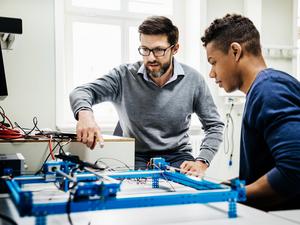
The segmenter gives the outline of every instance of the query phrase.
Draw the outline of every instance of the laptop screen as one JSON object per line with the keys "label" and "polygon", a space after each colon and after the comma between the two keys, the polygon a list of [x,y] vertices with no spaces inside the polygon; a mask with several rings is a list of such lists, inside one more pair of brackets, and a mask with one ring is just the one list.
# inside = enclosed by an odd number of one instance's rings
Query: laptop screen
{"label": "laptop screen", "polygon": [[0,96],[7,96],[8,94],[7,86],[6,81],[4,66],[2,53],[1,46],[1,42],[0,44]]}

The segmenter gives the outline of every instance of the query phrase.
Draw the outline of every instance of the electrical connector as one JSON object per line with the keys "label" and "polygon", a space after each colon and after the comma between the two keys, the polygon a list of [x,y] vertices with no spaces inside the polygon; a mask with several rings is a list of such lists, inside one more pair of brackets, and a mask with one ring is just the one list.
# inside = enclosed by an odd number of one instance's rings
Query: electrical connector
{"label": "electrical connector", "polygon": [[225,97],[225,104],[229,105],[233,104],[236,105],[240,105],[245,103],[245,97],[239,96],[241,97],[235,97],[237,96],[233,97],[234,96],[230,97],[229,96]]}

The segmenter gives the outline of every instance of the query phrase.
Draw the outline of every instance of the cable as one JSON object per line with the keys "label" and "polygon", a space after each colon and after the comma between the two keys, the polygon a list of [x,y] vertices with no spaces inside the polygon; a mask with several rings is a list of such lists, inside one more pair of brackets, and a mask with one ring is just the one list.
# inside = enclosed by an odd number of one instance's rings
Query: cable
{"label": "cable", "polygon": [[[4,109],[0,106],[1,111],[0,114],[2,118],[2,120],[0,124],[0,138],[3,139],[13,139],[20,138],[24,136],[19,130],[15,129],[14,130],[13,124],[12,124],[10,119],[6,116]],[[8,122],[5,121],[7,120]]]}
{"label": "cable", "polygon": [[11,218],[3,214],[0,214],[0,219],[1,219],[13,225],[18,225],[17,222],[16,222]]}
{"label": "cable", "polygon": [[[52,150],[53,154],[58,146],[59,148],[59,154],[65,154],[65,153],[63,149],[64,146],[70,143],[70,141],[69,141],[66,143],[62,145],[61,146],[61,141],[56,140],[56,138],[55,141],[57,141],[57,142],[53,149]],[[39,170],[35,173],[35,175],[39,174],[42,170],[44,165],[48,160],[51,155],[51,153],[49,153],[43,163]]]}
{"label": "cable", "polygon": [[[35,138],[34,136],[30,136],[30,135],[34,129],[39,130],[39,129],[37,126],[37,122],[38,122],[36,117],[33,118],[33,121],[34,127],[30,129],[26,128],[22,128],[17,122],[14,122],[15,126],[15,128],[13,125],[11,121],[5,113],[4,109],[0,106],[1,111],[0,114],[2,118],[2,120],[0,123],[0,138],[4,139],[8,139],[27,138]],[[28,132],[24,131],[26,130],[31,130]],[[14,129],[17,128],[19,129]]]}
{"label": "cable", "polygon": [[2,112],[0,114],[2,118],[1,124],[2,123],[6,122],[5,121],[5,117],[2,115],[5,115],[5,113],[4,109],[0,106],[0,108]]}
{"label": "cable", "polygon": [[74,225],[73,224],[71,216],[71,210],[72,194],[72,190],[77,186],[78,182],[76,182],[71,188],[70,186],[69,192],[69,196],[68,201],[66,205],[66,210],[68,218],[68,220],[70,224],[70,225]]}
{"label": "cable", "polygon": [[[120,171],[118,172],[123,171],[128,171],[128,167],[122,166],[117,166],[113,167],[109,167],[108,170],[115,171]],[[134,170],[134,166],[130,166],[130,170]]]}
{"label": "cable", "polygon": [[48,143],[50,154],[53,161],[55,158],[53,153],[52,144],[52,135],[50,135],[50,138]]}
{"label": "cable", "polygon": [[[14,122],[14,123],[16,126],[17,127],[22,130],[25,136],[25,137],[29,136],[32,132],[36,130],[40,132],[41,132],[37,125],[38,124],[38,120],[36,116],[34,117],[33,118],[33,126],[34,124],[33,128],[24,128],[20,126],[17,122]],[[28,132],[24,131],[26,130],[30,130]]]}
{"label": "cable", "polygon": [[[173,190],[175,193],[176,191],[174,187],[165,175],[162,173],[161,175],[163,176],[166,181],[170,186]],[[154,166],[160,170],[161,170],[161,168],[154,164],[151,164]]]}
{"label": "cable", "polygon": [[[230,154],[229,156],[229,160],[228,165],[231,166],[233,162],[232,161],[234,149],[234,123],[233,118],[231,114],[234,106],[234,104],[232,103],[229,111],[226,115],[226,123],[224,133],[224,151],[225,155]],[[231,134],[229,134],[229,129],[231,123]],[[230,142],[231,140],[231,144],[230,146]]]}
{"label": "cable", "polygon": [[1,124],[0,125],[0,138],[3,139],[13,139],[22,138],[23,136],[20,132],[20,131],[8,128]]}
{"label": "cable", "polygon": [[114,171],[114,169],[110,167],[104,162],[103,161],[98,159],[94,164],[94,165],[99,166],[97,164],[101,162],[103,164],[104,164],[105,167],[104,170],[113,171]]}
{"label": "cable", "polygon": [[0,123],[4,124],[5,123],[5,119],[7,119],[11,128],[13,128],[13,126],[10,120],[5,114],[5,113],[4,109],[0,106],[2,112],[0,112],[0,113],[2,117],[2,122]]}
{"label": "cable", "polygon": [[131,168],[124,162],[120,160],[115,158],[106,157],[102,157],[100,158],[99,158],[96,160],[94,164],[96,165],[98,162],[104,162],[101,160],[106,160],[104,159],[109,160],[114,160],[119,162],[124,165],[127,169],[131,170]]}

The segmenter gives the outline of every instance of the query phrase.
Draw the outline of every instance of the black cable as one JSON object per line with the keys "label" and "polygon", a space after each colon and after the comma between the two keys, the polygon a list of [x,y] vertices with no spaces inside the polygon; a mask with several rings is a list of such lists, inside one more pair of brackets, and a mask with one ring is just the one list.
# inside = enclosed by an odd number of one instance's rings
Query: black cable
{"label": "black cable", "polygon": [[[4,110],[0,105],[0,108],[2,112],[0,112],[1,118],[2,116],[2,122],[1,120],[0,125],[4,125],[2,126],[13,129],[12,125],[8,118],[7,118]],[[8,119],[8,122],[5,121]]]}
{"label": "black cable", "polygon": [[[127,167],[121,166],[114,166],[116,167],[111,167],[107,170],[118,171],[128,171],[127,168]],[[134,166],[132,166],[130,170],[134,170]],[[126,170],[123,169],[125,169],[126,167]]]}
{"label": "black cable", "polygon": [[13,225],[18,225],[17,222],[16,222],[11,218],[3,214],[0,214],[0,219],[2,219],[2,220],[7,222]]}
{"label": "black cable", "polygon": [[[175,193],[176,191],[174,187],[168,179],[164,174],[165,173],[161,173],[161,174],[164,178],[164,179],[170,186],[173,190]],[[151,164],[154,166],[160,170],[162,169],[155,164]]]}
{"label": "black cable", "polygon": [[[22,130],[26,138],[27,137],[32,133],[32,132],[36,130],[42,133],[40,129],[38,128],[37,123],[38,125],[38,120],[36,116],[34,117],[33,118],[33,126],[34,124],[33,128],[24,128],[20,126],[17,122],[14,122],[14,123],[16,126],[17,127]],[[25,130],[31,130],[27,132]]]}
{"label": "black cable", "polygon": [[[65,145],[61,145],[61,142],[63,141],[55,139],[56,143],[57,142],[53,149],[53,153],[55,152],[57,147],[59,146],[59,154],[66,155],[65,151],[63,150],[63,146]],[[51,155],[51,153],[49,153],[43,163],[41,167],[35,174],[35,175],[39,174],[42,170],[44,165],[48,160]]]}
{"label": "black cable", "polygon": [[[42,164],[42,165],[39,170],[35,173],[35,175],[39,174],[42,170],[44,165],[48,160],[51,155],[51,153],[49,153],[46,158]],[[56,147],[57,147],[59,142],[58,142],[53,149],[53,154],[56,149]]]}
{"label": "black cable", "polygon": [[69,196],[66,206],[66,210],[68,219],[70,225],[74,225],[73,224],[71,216],[71,207],[72,195],[70,191]]}
{"label": "black cable", "polygon": [[[230,153],[229,158],[229,166],[232,166],[232,161],[234,150],[234,123],[233,118],[231,114],[234,106],[234,104],[232,103],[229,111],[226,115],[226,123],[224,133],[224,152],[226,156],[229,152]],[[229,135],[229,128],[230,124],[232,125],[231,130],[231,135]],[[231,136],[231,146],[230,143],[230,137],[228,136]]]}
{"label": "black cable", "polygon": [[96,160],[94,164],[96,164],[102,160],[104,159],[105,161],[105,159],[118,161],[119,162],[124,165],[127,169],[131,170],[131,168],[124,162],[118,159],[109,157],[103,157],[99,158]]}
{"label": "black cable", "polygon": [[71,188],[70,186],[69,192],[69,196],[68,201],[66,205],[66,211],[68,218],[68,222],[69,220],[70,225],[74,225],[73,224],[71,216],[71,210],[72,194],[72,190],[76,187],[78,183],[76,182]]}
{"label": "black cable", "polygon": [[0,114],[2,118],[2,121],[0,123],[5,124],[5,113],[4,109],[0,106],[0,108],[2,112]]}
{"label": "black cable", "polygon": [[104,164],[105,168],[103,169],[106,170],[114,171],[114,169],[110,167],[104,162],[103,161],[98,159],[94,164],[95,165],[99,167],[101,167],[96,164],[100,163]]}
{"label": "black cable", "polygon": [[70,141],[67,143],[63,145],[61,145],[62,140],[59,141],[59,140],[55,138],[54,140],[58,142],[57,143],[59,146],[59,154],[67,155],[66,154],[64,150],[63,151],[63,146],[65,146],[65,145],[70,143]]}

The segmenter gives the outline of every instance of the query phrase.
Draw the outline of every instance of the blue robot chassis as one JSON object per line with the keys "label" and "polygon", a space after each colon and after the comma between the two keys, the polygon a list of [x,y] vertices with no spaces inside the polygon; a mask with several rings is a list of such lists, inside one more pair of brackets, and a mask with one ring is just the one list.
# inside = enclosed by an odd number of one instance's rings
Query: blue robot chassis
{"label": "blue robot chassis", "polygon": [[[97,210],[129,208],[157,206],[202,203],[221,202],[228,201],[228,217],[231,218],[237,217],[236,202],[246,200],[244,183],[238,179],[232,180],[230,186],[219,184],[202,179],[198,180],[186,175],[171,170],[168,164],[161,158],[153,158],[152,162],[154,166],[152,170],[130,170],[126,172],[120,172],[100,173],[83,166],[79,172],[74,173],[77,164],[67,161],[53,161],[47,162],[44,166],[44,174],[40,176],[20,176],[10,179],[6,179],[6,183],[9,189],[11,197],[19,212],[20,216],[36,216],[36,224],[46,224],[46,215]],[[134,197],[118,197],[121,187],[122,180],[127,179],[137,179],[140,178],[152,178],[152,188],[159,188],[159,181],[160,179],[177,183],[195,189],[197,192],[187,193],[182,193],[170,192],[158,195],[146,195]],[[33,199],[33,192],[21,188],[26,184],[33,184],[36,183],[58,183],[61,190],[70,193],[70,199],[64,202],[56,202],[36,203]]]}

